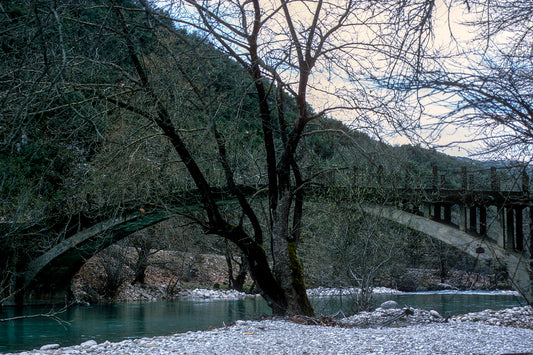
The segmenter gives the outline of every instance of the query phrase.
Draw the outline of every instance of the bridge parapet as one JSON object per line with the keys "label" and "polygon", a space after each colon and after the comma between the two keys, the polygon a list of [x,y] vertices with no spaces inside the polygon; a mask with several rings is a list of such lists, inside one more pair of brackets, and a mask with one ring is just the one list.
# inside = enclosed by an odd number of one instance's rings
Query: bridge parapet
{"label": "bridge parapet", "polygon": [[399,168],[389,169],[381,165],[363,169],[356,167],[349,169],[343,169],[333,170],[321,176],[319,183],[330,184],[334,182],[343,181],[348,175],[352,184],[357,186],[380,187],[388,189],[417,189],[436,190],[445,189],[471,191],[503,191],[528,192],[531,184],[529,173],[526,167],[520,166],[481,168],[474,169],[463,166],[459,169],[439,170],[438,166],[432,166],[431,171],[421,172],[415,172],[408,168]]}

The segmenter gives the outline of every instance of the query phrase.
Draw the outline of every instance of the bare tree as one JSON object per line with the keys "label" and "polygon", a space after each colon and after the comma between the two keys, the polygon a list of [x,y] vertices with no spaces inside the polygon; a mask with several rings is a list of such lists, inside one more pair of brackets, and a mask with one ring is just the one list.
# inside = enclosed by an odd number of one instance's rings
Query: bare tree
{"label": "bare tree", "polygon": [[[371,93],[372,83],[366,79],[374,69],[385,70],[396,65],[398,56],[419,62],[431,28],[431,19],[434,3],[428,0],[407,3],[394,1],[271,1],[183,1],[164,12],[141,0],[142,7],[112,1],[88,7],[75,1],[62,3],[51,2],[36,6],[33,13],[54,21],[48,29],[55,34],[58,78],[50,81],[58,94],[73,94],[78,102],[88,102],[97,107],[105,107],[104,121],[130,119],[151,127],[175,152],[176,171],[186,172],[188,179],[199,192],[202,211],[190,211],[187,216],[203,227],[205,233],[218,235],[238,245],[248,262],[251,275],[275,314],[314,314],[306,293],[301,264],[297,255],[297,247],[302,230],[304,191],[312,174],[305,175],[299,165],[298,154],[304,132],[309,123],[336,109],[351,109],[355,121],[368,121],[368,117],[382,119],[388,118],[390,100],[381,100],[380,93]],[[236,120],[255,122],[260,129],[254,136],[263,142],[259,155],[252,156],[257,187],[267,186],[267,221],[263,224],[259,208],[248,198],[240,185],[244,180],[238,157],[243,154],[225,126]],[[234,103],[217,93],[216,77],[203,59],[207,56],[216,57],[216,53],[229,55],[248,76],[241,85],[251,85],[246,94],[253,99],[256,109],[252,112],[231,111],[223,118],[223,108]],[[231,214],[218,204],[216,191],[222,187],[230,192],[238,202],[238,206]],[[88,43],[84,46],[64,34],[64,28],[74,26]],[[104,192],[98,196],[110,203],[123,204],[125,196],[136,195],[135,190],[125,184],[122,199],[108,199]],[[164,202],[149,189],[140,189],[144,201],[151,198]],[[203,52],[201,44],[206,41],[215,43],[219,51]],[[193,41],[183,32],[195,28],[198,38]],[[308,104],[313,97],[316,101],[316,112]],[[183,64],[188,61],[195,64],[187,67]],[[264,247],[270,243],[270,255]],[[409,65],[400,70],[412,70]],[[344,89],[345,84],[356,86]]]}
{"label": "bare tree", "polygon": [[[357,185],[352,189],[342,188],[344,195],[341,200],[350,202],[337,202],[327,203],[329,191],[325,193],[322,200],[317,206],[309,207],[310,213],[305,217],[309,224],[302,245],[304,252],[305,269],[313,278],[316,285],[334,287],[350,287],[355,289],[349,297],[353,301],[351,311],[356,312],[372,308],[373,289],[377,280],[382,279],[393,269],[398,268],[398,260],[403,253],[403,241],[402,234],[406,231],[401,227],[399,228],[376,217],[366,214],[361,207],[365,202],[369,178],[366,183]],[[345,178],[353,179],[350,172]],[[349,185],[345,180],[340,186]],[[313,207],[321,211],[311,211]],[[344,297],[341,292],[340,297]]]}
{"label": "bare tree", "polygon": [[[307,124],[335,108],[357,109],[360,116],[366,112],[381,113],[374,102],[369,102],[363,84],[358,88],[360,96],[347,95],[341,100],[343,89],[334,81],[344,75],[355,81],[362,78],[361,74],[371,62],[362,58],[371,53],[382,59],[398,50],[417,56],[430,26],[433,2],[421,2],[408,9],[391,2],[379,4],[361,1],[350,1],[342,3],[323,1],[298,2],[286,1],[261,3],[257,1],[243,2],[238,1],[208,2],[190,0],[170,10],[177,23],[198,29],[243,67],[249,74],[255,86],[262,128],[267,174],[269,205],[269,228],[274,274],[284,296],[288,313],[307,314],[312,313],[305,291],[301,266],[295,253],[302,227],[303,189],[305,181],[295,155]],[[308,105],[310,94],[328,97],[333,101],[315,112]],[[384,42],[373,31],[390,36],[396,30],[405,35],[402,43]],[[284,93],[293,98],[297,109],[292,119],[286,113],[284,106]],[[256,218],[245,204],[241,203],[243,211],[253,225]],[[262,244],[262,231],[254,227],[255,240]],[[269,101],[269,91],[279,91],[276,102]],[[225,169],[229,187],[233,184],[228,164]],[[281,138],[276,145],[275,137]],[[279,126],[279,133],[273,130]]]}
{"label": "bare tree", "polygon": [[[435,48],[431,54],[424,58],[420,73],[416,78],[402,77],[397,81],[388,82],[400,91],[408,90],[414,93],[411,102],[416,102],[421,105],[422,114],[428,120],[433,119],[432,130],[438,135],[448,127],[467,127],[471,133],[468,137],[460,137],[454,144],[479,142],[478,149],[471,148],[472,152],[494,157],[498,159],[507,158],[530,161],[533,132],[532,62],[531,45],[533,44],[532,17],[533,10],[527,1],[513,1],[503,0],[493,1],[475,0],[453,5],[463,7],[466,13],[463,19],[452,19],[449,24],[451,36],[449,49]],[[469,38],[462,38],[460,32],[470,32]]]}

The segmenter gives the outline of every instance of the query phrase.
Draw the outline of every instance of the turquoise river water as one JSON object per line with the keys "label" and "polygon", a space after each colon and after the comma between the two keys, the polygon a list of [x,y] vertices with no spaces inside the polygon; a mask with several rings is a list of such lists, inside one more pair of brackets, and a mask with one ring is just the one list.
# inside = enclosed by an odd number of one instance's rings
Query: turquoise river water
{"label": "turquoise river water", "polygon": [[[187,300],[145,303],[106,304],[72,307],[58,316],[67,323],[62,323],[46,318],[30,318],[0,323],[0,353],[35,349],[45,344],[57,343],[63,346],[74,345],[92,339],[98,342],[108,341],[118,341],[129,338],[147,337],[206,329],[230,324],[239,319],[256,319],[270,314],[270,309],[259,296],[240,300],[211,300],[207,301]],[[397,301],[399,305],[430,310],[435,309],[444,316],[491,309],[499,309],[525,305],[523,299],[513,295],[489,292],[449,292],[410,293],[393,295],[377,295],[374,300],[377,305],[389,299]],[[318,314],[331,315],[341,310],[348,315],[353,308],[350,297],[322,297],[311,299]],[[0,311],[0,320],[18,315],[14,308],[6,307]],[[29,307],[24,310],[24,314],[47,313],[51,307]]]}

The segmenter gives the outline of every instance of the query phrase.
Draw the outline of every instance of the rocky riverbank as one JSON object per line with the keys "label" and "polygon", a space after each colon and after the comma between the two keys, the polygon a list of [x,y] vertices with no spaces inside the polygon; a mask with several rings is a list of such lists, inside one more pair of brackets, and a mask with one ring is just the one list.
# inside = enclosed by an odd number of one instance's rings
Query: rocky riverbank
{"label": "rocky riverbank", "polygon": [[474,312],[463,315],[454,316],[450,318],[450,322],[475,322],[489,325],[517,327],[522,328],[533,329],[533,309],[530,305],[525,307],[517,307],[501,310],[487,310],[480,312]]}
{"label": "rocky riverbank", "polygon": [[408,307],[400,309],[395,301],[387,301],[375,310],[371,312],[360,312],[356,315],[339,320],[339,323],[345,326],[356,327],[395,327],[422,324],[437,323],[458,323],[469,322],[490,325],[511,327],[533,329],[533,309],[529,306],[498,310],[485,310],[481,312],[476,312],[443,318],[439,313],[434,310],[429,310],[415,309]]}
{"label": "rocky riverbank", "polygon": [[[167,285],[135,285],[127,284],[122,287],[119,295],[115,298],[114,302],[135,302],[137,301],[150,302],[168,299],[241,299],[247,297],[256,297],[260,294],[251,294],[234,290],[209,289],[203,288],[188,288],[177,289],[170,294],[167,289]],[[356,288],[333,288],[320,287],[307,290],[309,297],[318,297],[343,296],[351,295],[360,291]],[[400,291],[384,287],[375,287],[372,292],[382,294],[395,294],[402,293]],[[83,293],[76,293],[79,303],[85,304],[89,303]]]}
{"label": "rocky riverbank", "polygon": [[[55,344],[46,345],[39,349],[21,354],[55,354],[60,355],[91,354],[271,354],[476,354],[533,353],[533,309],[529,307],[520,307],[495,312],[487,311],[444,319],[434,312],[409,309],[388,309],[384,306],[369,314],[362,313],[344,320],[344,327],[334,321],[328,326],[311,324],[322,324],[323,320],[297,318],[287,319],[272,319],[260,321],[238,321],[233,325],[207,331],[191,332],[159,337],[126,340],[114,343],[107,341],[99,344],[91,340],[76,346],[62,348]],[[401,320],[403,317],[407,323],[385,323],[387,319]],[[500,326],[490,324],[494,318],[499,320]],[[366,322],[366,327],[358,326]]]}
{"label": "rocky riverbank", "polygon": [[[133,273],[131,267],[135,264],[136,252],[133,248],[129,248],[123,260],[110,259],[105,255],[98,255],[90,259],[81,269],[75,278],[73,293],[76,299],[83,303],[153,301],[189,297],[212,298],[212,296],[202,294],[194,295],[195,289],[222,289],[228,282],[228,271],[227,262],[224,256],[212,254],[196,254],[173,251],[156,251],[149,257],[149,265],[145,273],[145,279],[143,284],[136,283],[132,285]],[[476,273],[454,270],[447,271],[447,277],[443,280],[439,275],[438,270],[424,269],[413,269],[407,268],[400,278],[376,280],[377,285],[387,286],[389,290],[394,289],[409,292],[417,291],[454,290],[494,290],[503,285],[498,282],[499,278]],[[251,288],[252,280],[247,278],[246,290]],[[338,295],[338,289],[331,288],[331,295]],[[319,287],[320,292],[326,292],[327,288]],[[342,292],[353,292],[348,288],[344,288]],[[231,293],[221,298],[234,297]],[[112,269],[105,265],[115,265]],[[385,287],[377,287],[378,292]],[[116,285],[115,289],[109,285]]]}

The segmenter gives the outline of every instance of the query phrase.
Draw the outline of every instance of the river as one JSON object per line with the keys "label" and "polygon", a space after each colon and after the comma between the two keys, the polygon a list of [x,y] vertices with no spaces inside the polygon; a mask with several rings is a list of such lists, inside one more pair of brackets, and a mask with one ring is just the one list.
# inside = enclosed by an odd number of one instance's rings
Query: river
{"label": "river", "polygon": [[[270,314],[270,309],[261,298],[252,297],[239,300],[187,300],[145,303],[106,304],[72,307],[59,315],[60,319],[68,323],[62,323],[46,318],[28,318],[21,320],[0,323],[0,352],[12,352],[35,349],[45,344],[57,343],[63,346],[73,345],[93,339],[100,343],[106,340],[117,341],[129,338],[147,337],[219,327],[239,319],[256,319]],[[395,300],[402,306],[406,305],[416,308],[436,310],[444,316],[493,309],[499,309],[525,305],[523,299],[513,295],[489,292],[438,292],[393,294],[377,294],[373,303],[378,305],[387,300]],[[311,299],[317,313],[330,315],[342,309],[348,315],[353,307],[350,297],[346,296],[340,299],[336,297],[316,297]],[[51,308],[29,307],[24,310],[25,314],[49,312]],[[4,308],[0,315],[0,319],[16,315],[14,308]]]}

